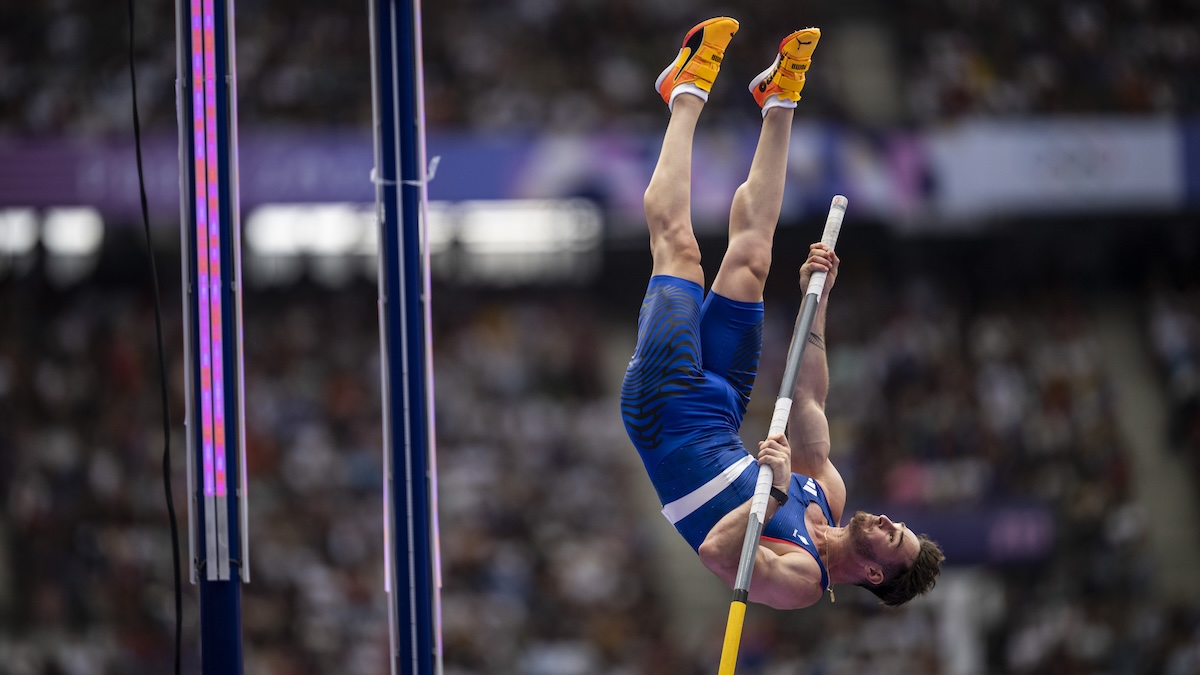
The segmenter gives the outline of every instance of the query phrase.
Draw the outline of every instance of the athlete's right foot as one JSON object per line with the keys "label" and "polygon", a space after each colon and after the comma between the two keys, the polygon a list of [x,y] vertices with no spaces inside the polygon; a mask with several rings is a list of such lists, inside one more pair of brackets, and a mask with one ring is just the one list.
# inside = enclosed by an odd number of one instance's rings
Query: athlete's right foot
{"label": "athlete's right foot", "polygon": [[750,84],[749,88],[755,100],[762,109],[764,117],[767,110],[772,107],[795,108],[806,80],[805,74],[809,68],[813,54],[822,33],[819,28],[805,28],[789,35],[780,43],[778,55],[772,65],[755,77]]}
{"label": "athlete's right foot", "polygon": [[655,83],[655,88],[670,108],[677,96],[684,93],[692,94],[706,101],[719,71],[726,47],[740,26],[734,18],[718,17],[697,24],[685,36],[681,50],[673,62],[662,71]]}

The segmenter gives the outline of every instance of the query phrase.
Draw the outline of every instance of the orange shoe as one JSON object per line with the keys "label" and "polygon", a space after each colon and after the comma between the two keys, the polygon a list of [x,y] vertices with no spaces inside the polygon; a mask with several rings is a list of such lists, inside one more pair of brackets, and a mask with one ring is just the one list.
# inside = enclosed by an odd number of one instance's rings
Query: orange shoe
{"label": "orange shoe", "polygon": [[660,74],[655,83],[655,88],[670,108],[675,97],[682,93],[690,93],[706,101],[719,71],[725,49],[740,26],[737,20],[727,17],[717,17],[697,24],[685,36],[681,50],[675,60]]}
{"label": "orange shoe", "polygon": [[820,28],[805,28],[789,35],[780,43],[779,52],[773,64],[752,80],[749,89],[765,115],[767,110],[772,107],[795,108],[805,83],[805,75],[811,64],[811,59],[821,35]]}

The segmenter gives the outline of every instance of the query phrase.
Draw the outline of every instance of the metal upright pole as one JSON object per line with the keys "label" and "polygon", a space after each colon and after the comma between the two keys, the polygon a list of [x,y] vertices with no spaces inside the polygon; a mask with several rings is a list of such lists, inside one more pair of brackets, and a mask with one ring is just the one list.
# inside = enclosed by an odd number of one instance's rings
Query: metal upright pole
{"label": "metal upright pole", "polygon": [[199,585],[201,670],[204,675],[238,675],[243,672],[240,584],[249,580],[244,431],[240,230],[238,200],[235,61],[232,0],[177,0],[178,99],[181,181],[181,224],[185,318],[186,394],[191,580]]}
{"label": "metal upright pole", "polygon": [[419,3],[415,1],[369,0],[371,23],[377,212],[380,230],[379,274],[382,380],[384,406],[386,525],[393,673],[432,674],[440,663],[436,616],[437,590],[435,579],[437,560],[433,491],[431,403],[432,389],[428,358],[428,270],[422,226],[424,199],[424,136],[420,80],[420,52]]}

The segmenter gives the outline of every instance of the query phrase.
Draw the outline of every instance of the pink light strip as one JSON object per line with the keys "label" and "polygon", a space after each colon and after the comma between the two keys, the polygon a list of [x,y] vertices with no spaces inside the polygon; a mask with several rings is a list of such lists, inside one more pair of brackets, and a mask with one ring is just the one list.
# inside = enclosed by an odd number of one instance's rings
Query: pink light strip
{"label": "pink light strip", "polygon": [[211,327],[212,374],[214,425],[214,470],[215,494],[220,497],[227,496],[226,441],[223,361],[220,232],[219,175],[216,120],[217,116],[215,45],[215,14],[212,0],[203,0],[204,68],[206,150],[209,189],[208,194],[208,242]]}
{"label": "pink light strip", "polygon": [[213,371],[213,346],[211,342],[210,305],[210,291],[211,287],[207,230],[209,226],[209,174],[207,169],[205,92],[196,82],[205,79],[204,30],[200,0],[191,0],[191,31],[193,138],[197,251],[196,287],[198,294],[200,381],[200,400],[202,432],[203,488],[205,496],[213,496],[215,492],[214,468]]}

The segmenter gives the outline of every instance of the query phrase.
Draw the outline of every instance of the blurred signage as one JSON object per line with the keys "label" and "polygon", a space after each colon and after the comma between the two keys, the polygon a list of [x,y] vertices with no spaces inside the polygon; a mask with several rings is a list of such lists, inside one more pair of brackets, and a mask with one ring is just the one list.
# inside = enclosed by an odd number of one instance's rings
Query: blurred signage
{"label": "blurred signage", "polygon": [[932,207],[941,218],[951,219],[1023,215],[1087,214],[1115,210],[1153,209],[1161,212],[1180,207],[1183,201],[1184,170],[1181,132],[1177,124],[1156,120],[1081,120],[1059,119],[1026,122],[970,123],[927,134],[929,169],[936,185]]}
{"label": "blurred signage", "polygon": [[1183,157],[1186,186],[1186,202],[1193,209],[1200,208],[1200,122],[1183,126]]}
{"label": "blurred signage", "polygon": [[1057,528],[1053,511],[1046,506],[1035,504],[990,504],[956,508],[917,507],[906,505],[873,504],[860,507],[870,512],[885,514],[895,522],[903,522],[917,534],[927,534],[942,547],[946,554],[948,564],[960,565],[981,564],[1016,564],[1039,561],[1052,553],[1057,534]]}
{"label": "blurred signage", "polygon": [[[966,123],[924,130],[875,133],[832,125],[798,122],[794,128],[782,220],[822,217],[832,193],[848,195],[853,219],[880,221],[908,231],[970,229],[996,218],[1087,214],[1123,210],[1165,212],[1200,202],[1200,125],[1184,126],[1164,119],[1101,119]],[[662,142],[657,134],[613,134],[532,136],[430,133],[427,153],[442,160],[429,189],[430,198],[441,201],[587,199],[602,208],[608,234],[642,234],[642,197]],[[242,131],[240,157],[241,205],[248,210],[266,203],[373,203],[371,137],[367,131],[264,132],[248,129]],[[0,207],[95,206],[108,220],[133,222],[139,210],[136,169],[131,141],[36,140],[0,139]],[[745,179],[757,137],[757,129],[738,127],[698,136],[694,156],[693,214],[698,230],[723,231],[735,188]],[[152,219],[165,225],[178,219],[178,142],[173,135],[146,139],[145,158]]]}

